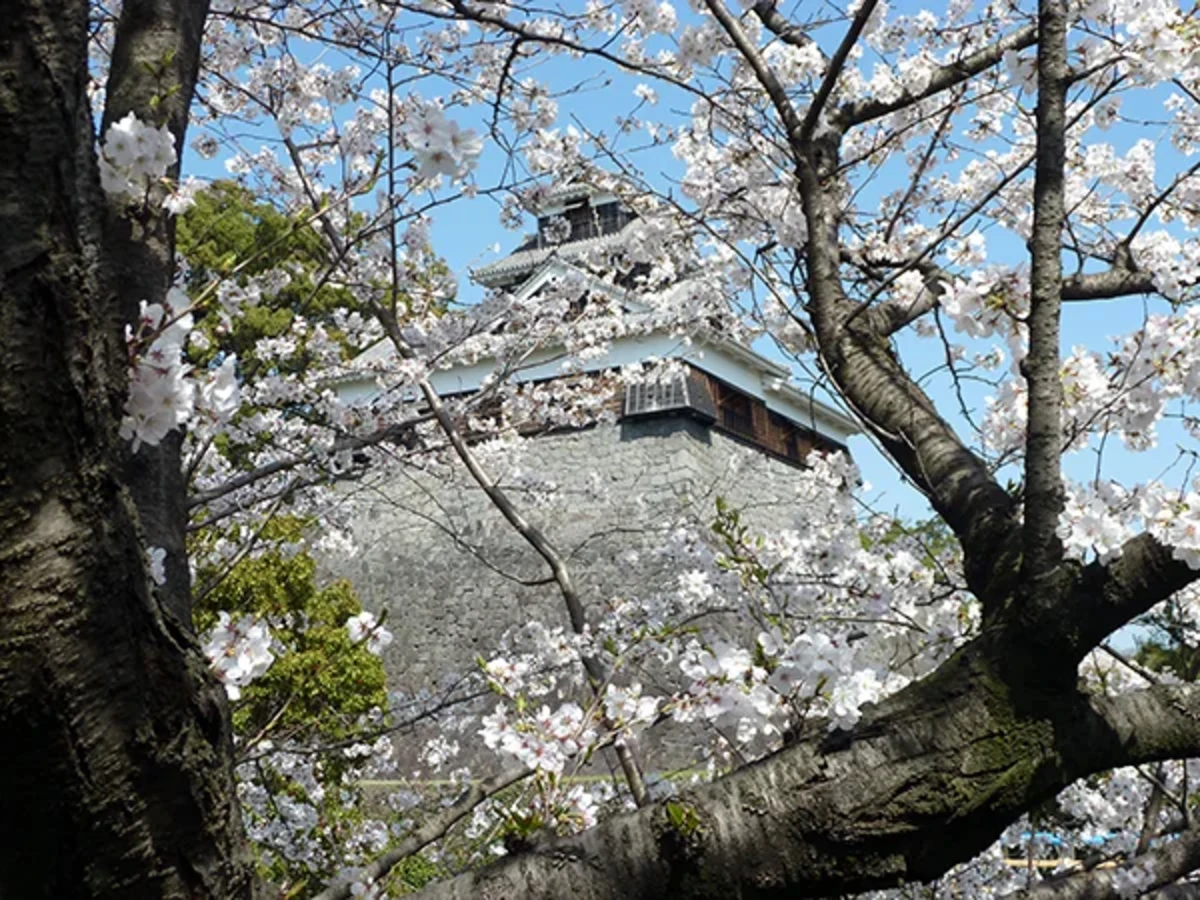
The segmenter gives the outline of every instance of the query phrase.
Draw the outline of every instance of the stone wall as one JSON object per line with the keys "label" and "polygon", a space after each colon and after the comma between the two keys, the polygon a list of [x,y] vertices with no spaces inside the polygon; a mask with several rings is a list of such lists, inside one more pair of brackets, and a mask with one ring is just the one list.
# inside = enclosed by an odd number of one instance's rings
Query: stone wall
{"label": "stone wall", "polygon": [[[528,438],[515,463],[506,469],[492,460],[488,470],[508,487],[515,503],[566,555],[573,580],[592,617],[612,597],[644,595],[672,587],[678,575],[654,552],[664,531],[685,520],[707,526],[714,518],[718,495],[740,510],[751,528],[765,531],[791,524],[797,512],[790,499],[798,468],[686,415],[669,415]],[[410,469],[366,480],[346,492],[358,551],[354,556],[323,560],[323,576],[349,578],[369,611],[387,610],[387,625],[396,638],[384,655],[391,691],[402,702],[420,704],[448,696],[465,675],[477,672],[476,658],[492,656],[504,631],[532,620],[570,628],[564,604],[545,564],[517,535],[460,467],[439,473]],[[694,760],[695,735],[677,726],[655,730],[651,755],[659,766]],[[398,742],[397,772],[416,768],[419,749],[436,731],[422,727]],[[458,737],[464,749],[474,744],[473,734]],[[464,753],[463,762],[479,762],[478,753]],[[476,712],[491,701],[485,698],[472,704]]]}
{"label": "stone wall", "polygon": [[[741,509],[754,528],[771,529],[789,523],[796,512],[787,501],[798,469],[686,416],[639,419],[528,439],[514,469],[497,473],[521,509],[569,559],[570,571],[586,604],[627,592],[639,593],[665,585],[674,574],[657,565],[652,550],[663,530],[683,518],[706,524],[713,518],[717,495]],[[512,530],[463,470],[446,477],[413,470],[356,486],[343,501],[351,505],[357,555],[324,561],[325,576],[349,578],[368,610],[387,610],[389,626],[396,639],[384,657],[393,686],[406,692],[437,686],[446,674],[470,670],[477,655],[488,653],[504,630],[537,617],[549,625],[567,624],[565,607],[554,584],[544,563]]]}

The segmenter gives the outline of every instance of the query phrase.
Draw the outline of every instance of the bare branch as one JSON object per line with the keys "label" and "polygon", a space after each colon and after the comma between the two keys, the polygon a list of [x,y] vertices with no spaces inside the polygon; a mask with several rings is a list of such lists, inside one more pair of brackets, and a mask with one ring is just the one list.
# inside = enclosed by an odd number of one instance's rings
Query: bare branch
{"label": "bare branch", "polygon": [[856,12],[851,24],[830,61],[821,84],[806,114],[800,133],[801,140],[806,142],[812,137],[817,123],[834,88],[849,55],[858,41],[861,34],[877,5],[878,0],[865,0]]}
{"label": "bare branch", "polygon": [[946,104],[945,109],[924,153],[916,166],[912,168],[909,183],[904,194],[897,204],[884,230],[884,243],[890,241],[897,225],[900,221],[909,202],[917,191],[926,172],[943,137],[952,121],[958,105],[953,101]]}
{"label": "bare branch", "polygon": [[[941,228],[934,237],[926,242],[924,248],[896,270],[859,304],[860,309],[867,308],[904,273],[926,263],[943,242],[980,212],[1036,160],[1036,153],[1031,153],[1023,158],[1005,174],[987,191],[966,209]],[[1098,102],[1096,97],[1089,106],[1077,110],[1068,123],[1068,129],[1076,125],[1090,106]],[[1103,96],[1116,87],[1121,79],[1116,79],[1098,96]]]}
{"label": "bare branch", "polygon": [[[1014,895],[1022,900],[1122,900],[1132,895],[1118,885],[1120,877],[1132,870],[1147,873],[1150,879],[1143,887],[1143,891],[1169,886],[1182,877],[1200,868],[1200,831],[1192,830],[1158,848],[1136,857],[1121,867],[1114,869],[1098,869],[1088,872],[1046,881],[1030,890]],[[1200,896],[1200,886],[1192,885],[1188,894],[1155,892],[1148,897],[1175,898]]]}
{"label": "bare branch", "polygon": [[1155,774],[1151,779],[1152,789],[1143,814],[1143,828],[1135,850],[1137,854],[1145,853],[1150,847],[1157,830],[1159,818],[1168,795],[1166,787],[1163,782],[1165,767],[1161,761],[1156,768]]}
{"label": "bare branch", "polygon": [[1000,62],[1007,51],[1027,48],[1037,42],[1037,28],[1031,23],[1002,38],[994,44],[968,55],[956,62],[944,65],[934,71],[925,86],[919,91],[906,90],[896,97],[885,101],[873,98],[848,102],[842,105],[831,118],[835,127],[844,130],[890,114],[962,83]]}
{"label": "bare branch", "polygon": [[[507,494],[480,465],[439,393],[427,377],[421,377],[415,382],[426,404],[458,457],[492,504],[513,528],[542,558],[550,569],[566,606],[572,629],[577,635],[586,634],[588,627],[585,611],[562,555],[542,531],[527,520],[511,501]],[[395,311],[396,284],[393,280],[393,298],[391,307],[368,295],[366,303],[382,326],[396,352],[405,360],[415,360],[419,356],[403,335]],[[284,140],[313,209],[317,212],[322,231],[333,250],[341,257],[345,256],[344,242],[305,176],[298,150],[290,139]],[[628,743],[616,742],[615,751],[635,802],[640,806],[647,801],[648,794],[642,772]],[[598,657],[583,655],[581,659],[593,692],[599,694],[610,677],[607,668]]]}
{"label": "bare branch", "polygon": [[1197,162],[1175,177],[1169,185],[1152,199],[1140,213],[1134,224],[1122,240],[1122,247],[1128,250],[1133,240],[1155,212],[1183,182],[1195,176],[1200,170],[1200,162]]}
{"label": "bare branch", "polygon": [[1183,182],[1200,172],[1200,163],[1196,163],[1175,178],[1143,208],[1134,224],[1122,238],[1114,253],[1111,267],[1105,271],[1094,273],[1079,273],[1063,280],[1062,300],[1108,299],[1126,296],[1159,293],[1151,274],[1138,269],[1133,257],[1131,247],[1132,241],[1153,214]]}
{"label": "bare branch", "polygon": [[271,524],[282,503],[289,495],[294,487],[294,482],[290,483],[280,492],[251,535],[242,545],[232,558],[225,562],[220,570],[215,574],[201,587],[195,590],[195,603],[200,604],[217,588],[242,560],[254,549],[266,528]]}
{"label": "bare branch", "polygon": [[[584,608],[563,557],[542,530],[531,524],[516,507],[506,493],[480,465],[436,390],[428,379],[423,377],[416,383],[424,399],[457,455],[489,500],[514,529],[543,559],[549,567],[565,603],[573,631],[580,636],[586,633],[588,625]],[[618,743],[615,750],[636,802],[640,805],[646,801],[647,793],[643,776],[628,746]],[[373,299],[370,304],[399,354],[406,359],[415,358],[415,353],[405,340],[394,314]],[[607,667],[596,657],[584,654],[582,661],[593,689],[598,691],[608,679]]]}
{"label": "bare branch", "polygon": [[704,0],[706,6],[724,30],[768,95],[787,132],[794,153],[796,149],[796,142],[801,140],[803,125],[797,111],[773,72],[739,24],[724,5],[723,0]]}
{"label": "bare branch", "polygon": [[[472,21],[493,27],[522,41],[559,48],[605,60],[624,71],[642,74],[665,82],[685,92],[712,102],[710,97],[702,90],[690,83],[674,77],[660,67],[639,64],[601,47],[590,47],[556,34],[542,33],[506,19],[501,15],[490,15],[479,8],[470,6],[462,0],[446,0],[450,10],[439,10],[429,4],[414,4],[413,9],[422,15],[454,21],[461,20]],[[409,8],[409,4],[396,4],[403,8]]]}
{"label": "bare branch", "polygon": [[[419,852],[425,847],[442,837],[458,822],[489,798],[531,775],[533,770],[523,767],[515,767],[477,783],[472,783],[465,793],[454,803],[421,825],[400,844],[381,856],[366,867],[361,876],[362,880],[376,882],[385,877],[397,864]],[[350,900],[353,881],[348,880],[330,886],[315,896],[313,900]]]}
{"label": "bare branch", "polygon": [[753,7],[753,11],[765,27],[786,44],[799,47],[805,47],[816,44],[814,40],[799,26],[778,12],[775,0],[758,0]]}
{"label": "bare branch", "polygon": [[219,486],[194,493],[187,499],[188,510],[210,503],[238,490],[248,487],[265,478],[288,471],[299,466],[317,464],[331,456],[341,452],[360,450],[402,437],[417,425],[430,420],[433,416],[421,415],[397,424],[391,425],[361,437],[347,436],[339,438],[330,451],[317,451],[289,459],[276,460],[235,476]]}

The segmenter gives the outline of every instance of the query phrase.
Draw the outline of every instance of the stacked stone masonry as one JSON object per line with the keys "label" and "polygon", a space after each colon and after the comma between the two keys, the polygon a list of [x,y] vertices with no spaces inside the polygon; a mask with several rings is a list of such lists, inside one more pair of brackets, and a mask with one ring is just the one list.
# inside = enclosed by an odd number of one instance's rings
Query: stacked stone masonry
{"label": "stacked stone masonry", "polygon": [[[755,530],[768,531],[791,525],[798,511],[789,499],[800,469],[686,414],[637,419],[526,439],[513,464],[493,469],[520,508],[568,558],[571,575],[592,616],[612,597],[670,590],[678,575],[654,552],[666,530],[685,520],[707,528],[715,516],[718,495],[743,512],[743,519]],[[565,606],[544,562],[508,525],[461,467],[435,474],[415,469],[369,478],[349,491],[343,501],[351,505],[356,555],[324,561],[324,576],[350,579],[368,610],[386,610],[388,626],[396,638],[384,656],[391,689],[401,696],[436,695],[476,668],[476,658],[490,656],[506,630],[537,619],[549,626],[569,626]]]}

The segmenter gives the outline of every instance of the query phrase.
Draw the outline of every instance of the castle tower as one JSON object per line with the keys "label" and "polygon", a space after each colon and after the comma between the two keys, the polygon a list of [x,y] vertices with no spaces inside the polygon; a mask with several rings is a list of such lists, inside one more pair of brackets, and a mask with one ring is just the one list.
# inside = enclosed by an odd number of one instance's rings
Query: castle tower
{"label": "castle tower", "polygon": [[[840,450],[856,427],[850,419],[788,383],[788,369],[746,347],[718,336],[688,343],[665,331],[616,340],[605,355],[587,361],[580,369],[599,374],[650,358],[679,360],[681,374],[668,380],[617,387],[611,400],[616,421],[531,435],[515,458],[494,464],[493,476],[508,488],[511,498],[567,558],[573,580],[592,617],[600,616],[614,598],[668,590],[679,574],[656,553],[665,533],[685,521],[705,527],[713,520],[717,497],[738,508],[752,528],[771,529],[792,524],[797,513],[788,488],[812,450]],[[350,578],[368,610],[386,609],[395,640],[384,656],[393,688],[404,694],[439,693],[460,676],[475,669],[477,656],[494,654],[501,633],[536,619],[550,626],[568,624],[563,601],[542,560],[516,535],[466,473],[413,469],[349,489],[358,555],[326,563],[327,574]],[[578,185],[551,192],[538,216],[538,228],[512,254],[472,273],[480,284],[529,296],[557,277],[594,278],[582,261],[593,251],[617,239],[633,220],[615,200]],[[435,372],[430,379],[444,396],[469,394],[484,385],[495,364],[485,362]],[[527,382],[547,382],[561,376],[561,354],[548,354],[544,363],[534,359],[517,377]],[[342,396],[363,400],[377,390],[373,375],[341,383]],[[391,352],[381,344],[370,358]],[[591,290],[607,289],[597,278]],[[636,307],[636,296],[622,301]]]}

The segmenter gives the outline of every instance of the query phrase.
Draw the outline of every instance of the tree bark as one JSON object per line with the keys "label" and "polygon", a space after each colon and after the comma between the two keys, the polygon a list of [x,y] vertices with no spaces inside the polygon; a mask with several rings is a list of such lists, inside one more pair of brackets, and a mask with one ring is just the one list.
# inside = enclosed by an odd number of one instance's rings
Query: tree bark
{"label": "tree bark", "polygon": [[86,82],[87,3],[83,0],[30,0],[7,6],[0,25],[0,249],[0,594],[0,898],[249,898],[253,872],[241,832],[231,768],[232,748],[224,696],[187,628],[166,610],[148,587],[138,515],[124,484],[125,449],[116,432],[126,391],[125,315],[105,252],[105,205],[98,183]]}
{"label": "tree bark", "polygon": [[1065,216],[1064,179],[1066,136],[1067,40],[1067,10],[1061,0],[1040,0],[1038,20],[1038,88],[1033,230],[1030,245],[1031,255],[1029,333],[1030,347],[1021,365],[1029,386],[1025,457],[1025,511],[1023,529],[1022,574],[1027,590],[1036,594],[1044,580],[1055,576],[1062,561],[1062,547],[1055,530],[1065,501],[1059,460],[1063,450],[1063,392],[1060,371],[1060,319],[1062,283],[1061,240]]}
{"label": "tree bark", "polygon": [[[559,840],[428,890],[421,896],[433,900],[575,898],[581,900],[656,898],[788,898],[837,896],[934,878],[989,846],[1012,820],[1078,778],[1117,765],[1185,755],[1200,750],[1200,700],[1188,692],[1165,694],[1160,690],[1111,702],[1087,696],[1075,688],[1073,667],[1043,666],[1036,657],[1020,660],[1009,635],[976,639],[929,677],[869,711],[853,730],[809,739],[714,783],[601,825],[577,837]],[[1180,708],[1161,733],[1139,740],[1141,727],[1173,705]]]}
{"label": "tree bark", "polygon": [[[167,172],[168,178],[178,179],[191,100],[198,74],[203,33],[209,0],[123,0],[114,40],[101,133],[131,111],[146,122],[167,125],[175,139],[177,162]],[[186,542],[187,522],[187,486],[181,459],[182,433],[174,430],[156,446],[143,446],[128,459],[125,477],[147,534],[153,535],[153,544],[165,549],[165,582],[157,593],[179,621],[191,629],[192,597]],[[135,321],[141,300],[161,303],[173,281],[175,266],[175,220],[157,210],[134,216],[110,204],[104,227],[105,255],[119,289],[118,308],[125,323]]]}

